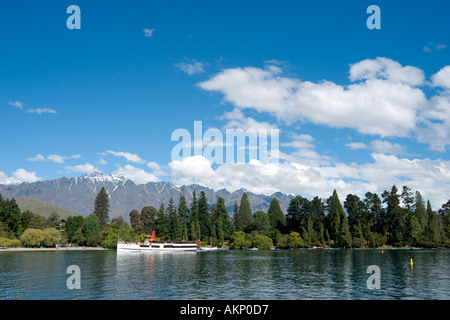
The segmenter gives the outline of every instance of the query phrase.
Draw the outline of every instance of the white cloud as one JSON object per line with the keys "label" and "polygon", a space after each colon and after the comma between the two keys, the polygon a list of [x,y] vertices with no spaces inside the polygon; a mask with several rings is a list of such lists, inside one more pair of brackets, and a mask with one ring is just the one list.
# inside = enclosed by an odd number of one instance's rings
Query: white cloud
{"label": "white cloud", "polygon": [[42,178],[38,177],[37,177],[35,172],[29,172],[24,169],[17,169],[17,170],[13,172],[11,177],[7,176],[4,172],[0,171],[0,184],[19,184],[23,182],[27,182],[29,183],[36,182],[42,180]]}
{"label": "white cloud", "polygon": [[435,50],[437,50],[437,51],[445,49],[447,46],[444,44],[436,44],[432,42],[429,42],[428,45],[427,45],[422,48],[423,50],[424,51],[429,53]]}
{"label": "white cloud", "polygon": [[100,170],[94,167],[91,163],[87,162],[85,164],[72,166],[66,166],[65,169],[66,169],[73,172],[89,173],[94,172],[101,172]]}
{"label": "white cloud", "polygon": [[348,143],[345,145],[349,147],[353,150],[368,149],[368,147],[365,143],[359,142],[351,142],[353,143]]}
{"label": "white cloud", "polygon": [[224,94],[224,99],[240,109],[250,108],[262,113],[268,113],[289,125],[296,122],[309,121],[315,124],[320,124],[338,128],[352,128],[362,133],[383,136],[409,136],[416,127],[418,110],[426,104],[427,100],[423,92],[414,86],[422,83],[424,79],[423,73],[420,69],[408,66],[404,67],[392,60],[383,58],[374,60],[365,60],[351,67],[351,79],[356,82],[347,86],[342,86],[326,80],[317,83],[291,78],[281,77],[279,68],[274,70],[270,68],[261,69],[252,67],[228,69],[224,70],[212,78],[198,84],[203,89],[207,91],[217,91]]}
{"label": "white cloud", "polygon": [[377,79],[383,79],[395,83],[403,83],[415,86],[423,84],[425,78],[424,73],[421,69],[411,66],[407,66],[403,67],[400,63],[387,58],[379,57],[375,59],[366,59],[350,66],[350,81]]}
{"label": "white cloud", "polygon": [[153,182],[160,181],[160,180],[155,174],[151,173],[148,172],[142,169],[129,165],[125,165],[125,168],[119,167],[114,173],[125,177],[131,180],[137,184],[145,184],[149,182]]}
{"label": "white cloud", "polygon": [[358,195],[363,198],[367,191],[375,192],[380,195],[385,190],[389,190],[395,183],[399,188],[407,184],[411,189],[420,191],[425,198],[429,198],[435,208],[448,200],[448,191],[450,187],[450,161],[422,159],[413,159],[399,158],[393,155],[386,155],[378,153],[372,153],[372,162],[361,164],[354,163],[350,165],[338,162],[328,165],[313,164],[309,161],[299,158],[295,161],[285,162],[278,164],[265,164],[256,160],[243,164],[224,164],[214,169],[209,160],[201,156],[194,156],[171,162],[169,166],[173,180],[178,185],[195,183],[213,188],[217,190],[223,188],[233,191],[243,188],[256,193],[271,194],[279,191],[289,194],[299,194],[309,197],[318,196],[324,198],[329,197],[335,188],[342,198],[350,193]]}
{"label": "white cloud", "polygon": [[98,164],[102,165],[106,165],[107,163],[107,161],[101,158],[98,160]]}
{"label": "white cloud", "polygon": [[145,160],[141,158],[136,154],[134,154],[126,152],[117,152],[113,151],[109,150],[111,151],[106,151],[107,154],[110,154],[118,157],[122,157],[129,161],[134,163],[145,164],[146,162]]}
{"label": "white cloud", "polygon": [[150,29],[146,28],[142,31],[144,32],[144,36],[147,37],[151,37],[156,30],[157,29]]}
{"label": "white cloud", "polygon": [[227,120],[227,123],[223,127],[223,129],[240,129],[244,130],[253,129],[257,131],[262,129],[263,130],[278,129],[278,126],[271,124],[267,122],[260,122],[250,117],[246,117],[241,109],[236,108],[229,112],[226,112],[218,119],[223,120]]}
{"label": "white cloud", "polygon": [[432,83],[434,86],[441,87],[446,89],[450,89],[450,65],[448,65],[439,70],[438,72],[431,77],[432,79]]}
{"label": "white cloud", "polygon": [[23,104],[19,101],[9,101],[8,104],[12,106],[14,106],[20,109],[21,111],[23,108]]}
{"label": "white cloud", "polygon": [[62,164],[63,163],[68,159],[79,159],[81,156],[78,154],[77,154],[70,156],[63,156],[54,154],[50,155],[48,155],[46,159],[42,154],[37,154],[36,156],[31,158],[27,158],[27,160],[31,162],[42,161],[50,160],[51,161]]}
{"label": "white cloud", "polygon": [[35,157],[27,158],[28,161],[32,162],[41,161],[45,161],[45,157],[43,155],[39,154],[38,153]]}
{"label": "white cloud", "polygon": [[174,65],[178,68],[189,75],[190,76],[196,74],[203,73],[204,71],[204,64],[195,60],[191,60],[193,61],[189,63],[187,62],[182,62],[178,64]]}
{"label": "white cloud", "polygon": [[369,145],[359,142],[348,143],[345,145],[349,147],[353,150],[365,149],[373,151],[380,153],[398,155],[405,155],[406,152],[404,147],[397,143],[392,143],[388,141],[384,140],[372,140]]}
{"label": "white cloud", "polygon": [[155,170],[159,170],[161,169],[158,163],[154,162],[149,162],[146,164],[148,168]]}
{"label": "white cloud", "polygon": [[49,108],[36,108],[34,109],[29,109],[25,112],[32,113],[36,113],[40,115],[41,114],[47,113],[50,114],[56,114],[57,112],[56,110]]}

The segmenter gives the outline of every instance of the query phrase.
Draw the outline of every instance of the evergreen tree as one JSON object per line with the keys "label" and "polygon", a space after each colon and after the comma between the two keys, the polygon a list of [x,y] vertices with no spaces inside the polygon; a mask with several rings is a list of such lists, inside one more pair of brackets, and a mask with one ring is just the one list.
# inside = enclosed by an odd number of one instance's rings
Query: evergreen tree
{"label": "evergreen tree", "polygon": [[194,189],[193,195],[193,199],[191,205],[190,213],[189,218],[190,230],[190,234],[191,240],[192,240],[196,241],[201,239],[200,225],[198,217],[198,204],[196,196],[196,192]]}
{"label": "evergreen tree", "polygon": [[308,238],[306,227],[307,229],[307,225],[308,219],[311,215],[311,204],[309,200],[301,196],[297,196],[291,199],[288,208],[286,218],[286,228],[288,233],[295,232],[300,234],[302,238]]}
{"label": "evergreen tree", "polygon": [[236,224],[238,219],[239,213],[239,207],[236,201],[234,202],[233,215],[233,227],[235,231],[236,229]]}
{"label": "evergreen tree", "polygon": [[186,241],[188,240],[189,215],[189,210],[186,201],[185,197],[182,193],[180,196],[178,208],[178,222],[180,230],[181,236],[181,240]]}
{"label": "evergreen tree", "polygon": [[153,206],[145,206],[147,207],[143,207],[139,216],[140,220],[140,224],[142,227],[142,232],[148,235],[152,233],[152,232],[155,228],[156,227],[157,211]]}
{"label": "evergreen tree", "polygon": [[201,240],[206,241],[208,241],[210,236],[211,221],[209,212],[208,211],[208,205],[206,197],[204,191],[200,191],[200,196],[198,202],[198,223],[199,221]]}
{"label": "evergreen tree", "polygon": [[254,228],[252,228],[260,234],[265,235],[267,236],[269,234],[270,230],[274,228],[270,219],[269,215],[262,211],[256,211],[253,218],[254,222]]}
{"label": "evergreen tree", "polygon": [[96,246],[100,243],[100,220],[97,215],[93,213],[85,218],[84,221],[82,229],[84,236],[86,239],[86,243],[87,245]]}
{"label": "evergreen tree", "polygon": [[162,203],[159,209],[157,214],[156,227],[156,236],[164,240],[166,240],[171,237],[170,236],[169,220],[166,214],[164,203]]}
{"label": "evergreen tree", "polygon": [[224,241],[230,239],[233,232],[232,222],[226,208],[224,199],[220,197],[217,197],[217,202],[215,206],[215,213],[217,224],[216,223],[217,231],[217,238],[219,242],[219,245],[223,245]]}
{"label": "evergreen tree", "polygon": [[391,189],[391,191],[384,191],[382,195],[384,199],[383,201],[387,204],[386,215],[387,213],[387,228],[388,242],[395,246],[401,246],[405,243],[404,239],[404,235],[406,228],[406,222],[404,218],[404,210],[399,206],[400,202],[400,198],[397,187],[394,185]]}
{"label": "evergreen tree", "polygon": [[94,213],[98,218],[100,222],[100,229],[101,231],[105,227],[109,220],[109,207],[110,209],[109,201],[109,197],[107,193],[106,192],[104,187],[102,187],[98,194],[97,194],[94,205]]}
{"label": "evergreen tree", "polygon": [[327,201],[327,209],[328,213],[327,217],[331,240],[333,241],[335,247],[352,247],[352,240],[347,218],[341,204],[336,190],[334,190],[332,195]]}
{"label": "evergreen tree", "polygon": [[435,247],[440,245],[441,235],[441,229],[439,223],[439,219],[438,215],[434,212],[433,211],[431,206],[430,201],[428,201],[427,206],[428,221],[427,232],[427,237],[430,242],[431,246]]}
{"label": "evergreen tree", "polygon": [[236,219],[236,231],[250,232],[253,225],[253,217],[251,208],[247,193],[244,193],[241,199],[240,205],[238,211]]}
{"label": "evergreen tree", "polygon": [[279,204],[278,200],[275,198],[273,198],[270,204],[269,210],[268,210],[267,214],[270,220],[271,226],[273,228],[275,228],[282,232],[286,226],[286,217],[283,213]]}
{"label": "evergreen tree", "polygon": [[168,205],[166,209],[166,216],[167,214],[169,228],[168,233],[168,237],[172,240],[177,241],[181,240],[181,231],[177,214],[177,211],[174,203],[172,198],[170,198]]}
{"label": "evergreen tree", "polygon": [[140,215],[138,211],[134,209],[129,214],[130,222],[134,235],[140,235],[143,231],[143,227],[141,221]]}
{"label": "evergreen tree", "polygon": [[346,199],[344,203],[344,208],[346,209],[348,216],[348,220],[350,231],[352,238],[358,238],[362,239],[363,237],[362,219],[363,217],[365,207],[365,203],[361,201],[359,197],[355,195],[348,194]]}
{"label": "evergreen tree", "polygon": [[21,212],[14,198],[10,200],[8,199],[1,201],[0,212],[0,220],[6,227],[8,232],[16,236],[18,236],[19,231],[22,229],[20,221],[20,216]]}
{"label": "evergreen tree", "polygon": [[321,245],[323,246],[325,243],[325,212],[324,205],[321,199],[317,196],[312,199],[312,201],[310,202],[312,218],[314,233],[315,236],[312,240],[314,244]]}

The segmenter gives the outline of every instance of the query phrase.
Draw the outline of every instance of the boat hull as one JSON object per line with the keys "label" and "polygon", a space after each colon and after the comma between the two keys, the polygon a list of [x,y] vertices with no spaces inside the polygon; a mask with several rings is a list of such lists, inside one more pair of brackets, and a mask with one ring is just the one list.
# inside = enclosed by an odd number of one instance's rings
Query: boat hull
{"label": "boat hull", "polygon": [[193,251],[197,251],[197,245],[194,243],[160,243],[156,244],[154,243],[147,245],[138,244],[134,243],[117,243],[117,252],[159,252],[174,252]]}

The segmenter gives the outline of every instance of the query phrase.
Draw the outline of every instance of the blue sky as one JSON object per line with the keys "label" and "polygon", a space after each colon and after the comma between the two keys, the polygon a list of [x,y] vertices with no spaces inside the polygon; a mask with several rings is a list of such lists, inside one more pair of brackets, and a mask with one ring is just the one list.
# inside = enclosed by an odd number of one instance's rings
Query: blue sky
{"label": "blue sky", "polygon": [[[450,66],[450,20],[448,16],[450,5],[444,1],[198,1],[17,1],[0,3],[0,150],[0,183],[30,182],[68,176],[76,177],[92,170],[126,175],[137,183],[159,180],[171,181],[177,184],[197,183],[216,188],[237,189],[241,187],[268,194],[276,191],[326,197],[336,188],[343,199],[347,193],[381,192],[394,184],[409,186],[431,200],[435,209],[450,197]],[[203,122],[203,128],[278,128],[280,132],[280,167],[274,168],[261,164],[212,165],[203,157],[191,157],[178,162],[171,160],[171,150],[177,144],[170,139],[176,128],[184,128],[192,132],[196,120]],[[81,30],[68,30],[66,8],[74,3],[81,8]],[[366,8],[374,3],[381,8],[381,30],[368,30]]]}

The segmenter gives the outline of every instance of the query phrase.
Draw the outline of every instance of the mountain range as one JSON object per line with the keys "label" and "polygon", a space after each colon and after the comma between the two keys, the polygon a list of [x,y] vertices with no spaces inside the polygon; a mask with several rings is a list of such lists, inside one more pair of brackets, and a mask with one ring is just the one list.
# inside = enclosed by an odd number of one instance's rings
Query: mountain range
{"label": "mountain range", "polygon": [[110,175],[97,172],[85,174],[77,178],[65,177],[49,180],[11,185],[0,185],[0,193],[4,199],[31,197],[77,214],[88,215],[94,211],[94,199],[103,186],[110,197],[110,219],[122,216],[128,222],[130,210],[135,209],[139,211],[146,206],[152,206],[158,209],[162,203],[167,204],[171,197],[177,205],[180,197],[183,193],[189,206],[195,189],[198,198],[201,191],[204,191],[209,204],[215,204],[218,196],[224,199],[229,213],[232,214],[235,201],[239,204],[242,196],[246,191],[253,211],[261,210],[267,212],[273,198],[277,198],[284,213],[286,213],[291,196],[279,192],[269,195],[255,194],[242,189],[231,192],[225,189],[216,190],[195,184],[178,187],[169,182],[151,182],[144,184],[137,184],[123,176],[115,174]]}

